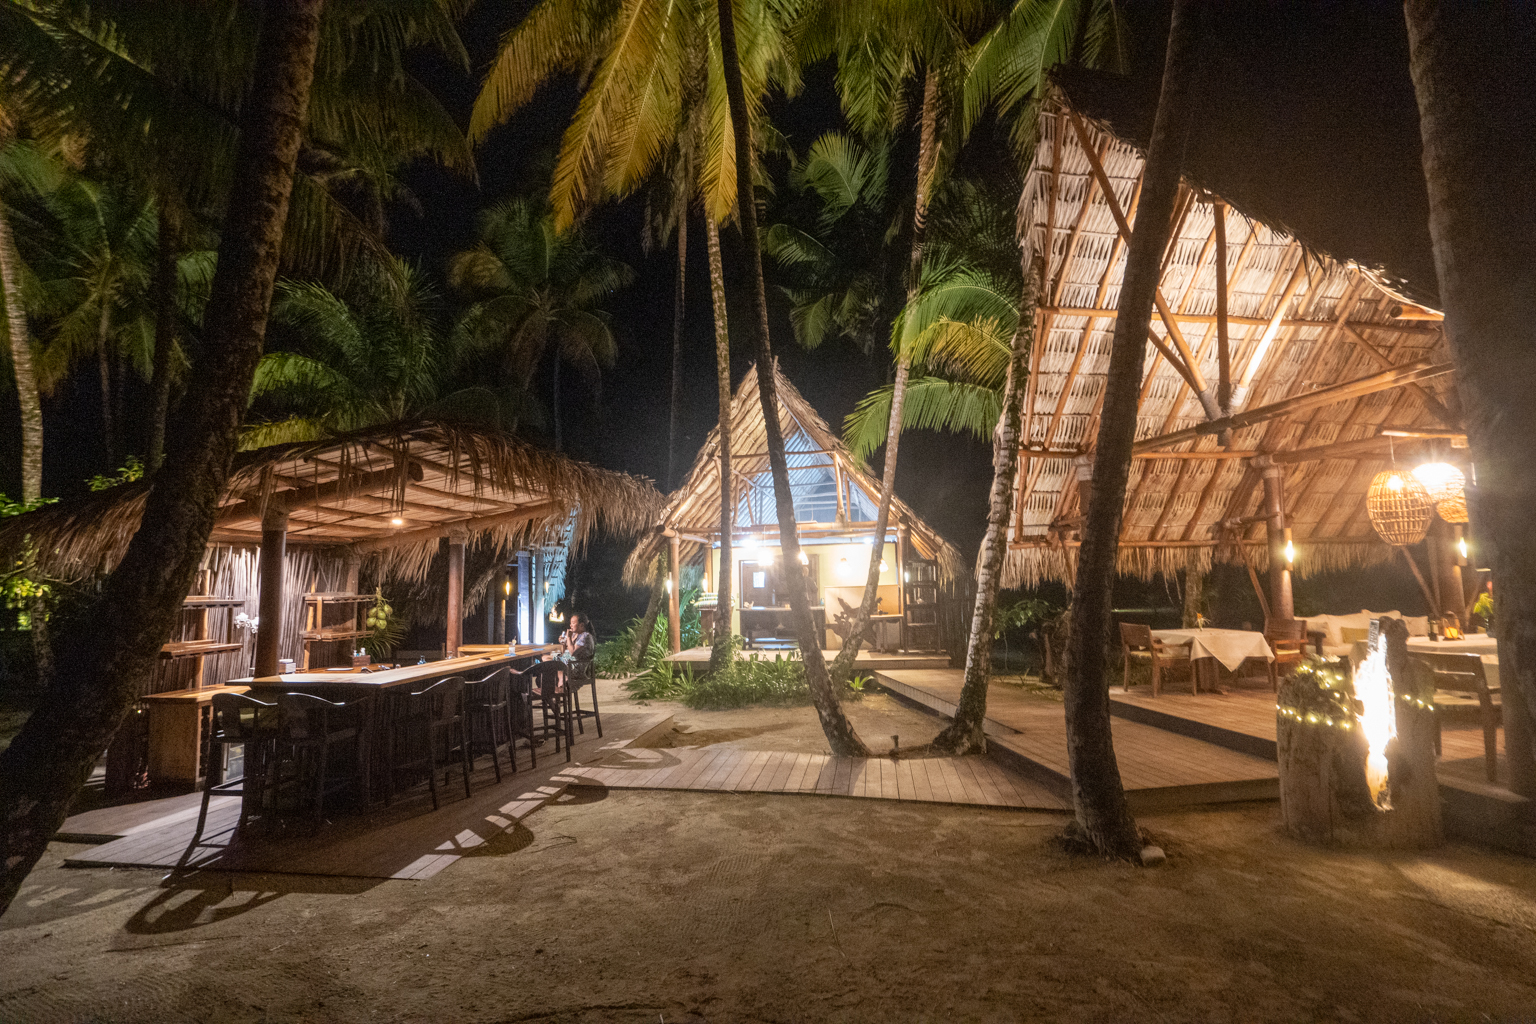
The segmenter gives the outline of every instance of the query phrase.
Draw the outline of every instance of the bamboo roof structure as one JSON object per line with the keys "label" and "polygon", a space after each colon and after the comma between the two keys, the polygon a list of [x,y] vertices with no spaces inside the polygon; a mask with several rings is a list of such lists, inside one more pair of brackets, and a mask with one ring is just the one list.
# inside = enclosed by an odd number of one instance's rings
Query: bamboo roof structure
{"label": "bamboo roof structure", "polygon": [[[796,492],[796,513],[803,539],[818,530],[847,535],[873,532],[881,482],[846,448],[841,439],[775,366],[774,371],[791,486]],[[719,429],[717,424],[706,439],[683,484],[671,494],[631,554],[625,566],[625,580],[632,585],[648,584],[649,565],[673,534],[681,538],[684,564],[700,563],[719,535],[721,495],[719,464]],[[758,393],[757,366],[752,367],[736,389],[731,408],[731,462],[737,531],[777,537],[777,522],[765,433],[766,423]],[[890,518],[890,530],[908,530],[917,557],[937,561],[941,580],[961,579],[969,572],[960,553],[894,495]]]}
{"label": "bamboo roof structure", "polygon": [[[1374,534],[1366,514],[1366,490],[1372,476],[1398,458],[1416,461],[1427,441],[1464,445],[1440,313],[1409,298],[1434,293],[1403,278],[1401,269],[1415,260],[1353,262],[1345,234],[1334,236],[1326,254],[1275,221],[1276,207],[1258,203],[1252,176],[1237,183],[1244,199],[1224,197],[1221,161],[1206,159],[1200,180],[1184,179],[1163,267],[1140,390],[1137,428],[1120,541],[1120,571],[1143,577],[1243,557],[1260,569],[1268,564],[1262,524],[1254,521],[1263,493],[1260,473],[1267,460],[1284,467],[1285,518],[1295,537],[1300,572],[1385,560],[1393,551]],[[1082,512],[1077,475],[1091,464],[1130,229],[1134,225],[1144,163],[1143,150],[1090,113],[1120,113],[1089,89],[1057,93],[1041,115],[1040,138],[1021,201],[1020,222],[1028,261],[1039,273],[1039,301],[1020,455],[1017,500],[1004,576],[1006,586],[1032,586],[1045,579],[1072,580]],[[1228,415],[1213,400],[1221,374],[1223,319],[1233,395]],[[1225,293],[1218,291],[1218,265],[1224,267]]]}
{"label": "bamboo roof structure", "polygon": [[[349,549],[376,561],[381,574],[409,580],[424,579],[442,538],[463,531],[470,542],[511,548],[568,543],[579,547],[593,530],[632,536],[651,524],[664,499],[648,480],[587,465],[501,433],[440,422],[395,424],[317,441],[283,444],[237,454],[210,544],[259,546],[264,518],[273,511],[287,512],[287,544]],[[15,555],[30,535],[41,570],[58,578],[77,579],[110,570],[123,556],[142,516],[151,483],[142,480],[7,520],[0,528],[0,554]]]}

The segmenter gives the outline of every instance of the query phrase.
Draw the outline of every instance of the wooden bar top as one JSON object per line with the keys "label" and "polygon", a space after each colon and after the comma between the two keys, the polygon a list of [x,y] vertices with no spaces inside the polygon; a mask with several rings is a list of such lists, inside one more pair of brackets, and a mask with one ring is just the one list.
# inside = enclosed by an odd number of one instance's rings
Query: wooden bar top
{"label": "wooden bar top", "polygon": [[168,703],[172,704],[185,703],[204,703],[212,700],[215,695],[222,693],[242,694],[250,688],[244,685],[216,685],[207,687],[169,691],[143,696],[140,700],[147,703]]}
{"label": "wooden bar top", "polygon": [[229,681],[233,685],[244,685],[254,689],[302,689],[315,686],[335,687],[342,686],[376,689],[383,689],[428,679],[475,673],[512,662],[530,659],[560,650],[558,645],[524,645],[508,650],[509,645],[490,645],[485,653],[462,654],[458,657],[392,669],[365,672],[360,670],[301,672]]}

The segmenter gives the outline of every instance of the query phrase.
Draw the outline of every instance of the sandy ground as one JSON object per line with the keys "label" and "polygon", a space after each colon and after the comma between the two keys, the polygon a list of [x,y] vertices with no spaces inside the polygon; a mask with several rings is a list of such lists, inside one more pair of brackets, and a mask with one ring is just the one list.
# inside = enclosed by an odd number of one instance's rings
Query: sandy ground
{"label": "sandy ground", "polygon": [[[157,1021],[755,1022],[840,1021],[1453,1021],[1536,1020],[1536,862],[1452,846],[1425,856],[1359,854],[1308,848],[1282,837],[1273,803],[1193,810],[1143,819],[1171,856],[1159,870],[1071,858],[1052,843],[1065,818],[1041,813],[816,797],[579,790],[530,816],[512,840],[422,883],[206,873],[165,889],[158,872],[61,868],[68,846],[56,844],[0,927],[0,1021]],[[751,731],[730,743],[809,742],[799,709],[787,712],[681,713],[680,724],[699,733]],[[854,714],[886,721],[905,738],[908,709],[869,701]]]}

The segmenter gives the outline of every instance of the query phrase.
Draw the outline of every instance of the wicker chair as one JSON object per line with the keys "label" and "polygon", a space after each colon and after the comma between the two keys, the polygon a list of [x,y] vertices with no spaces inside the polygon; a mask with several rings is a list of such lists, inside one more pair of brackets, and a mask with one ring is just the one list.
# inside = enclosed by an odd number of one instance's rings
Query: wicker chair
{"label": "wicker chair", "polygon": [[1198,693],[1198,685],[1187,647],[1164,644],[1153,637],[1149,626],[1143,624],[1121,623],[1119,627],[1124,661],[1123,686],[1128,693],[1131,686],[1131,664],[1133,660],[1149,662],[1151,669],[1152,696],[1160,696],[1162,673],[1166,670],[1180,666],[1188,668],[1193,686]]}
{"label": "wicker chair", "polygon": [[516,771],[513,753],[513,738],[509,695],[510,685],[510,668],[502,667],[479,680],[466,682],[464,688],[464,711],[469,760],[472,768],[478,750],[488,751],[492,758],[497,782],[502,781],[499,759],[501,747],[507,747],[512,772]]}
{"label": "wicker chair", "polygon": [[1273,692],[1277,693],[1281,666],[1301,662],[1306,658],[1307,628],[1306,620],[1296,620],[1267,622],[1264,634],[1274,657],[1268,664],[1267,669]]}
{"label": "wicker chair", "polygon": [[221,775],[227,748],[238,744],[243,748],[243,767],[241,776],[205,786],[194,834],[174,869],[179,872],[186,867],[196,850],[207,845],[202,843],[211,798],[216,795],[238,795],[242,800],[237,829],[245,827],[252,807],[261,808],[280,782],[281,715],[277,703],[260,701],[244,694],[218,693],[211,700],[212,726],[206,733],[207,757],[211,773]]}
{"label": "wicker chair", "polygon": [[[292,760],[291,765],[302,799],[311,804],[316,822],[323,819],[326,796],[352,788],[361,802],[366,802],[368,760],[365,717],[371,707],[371,695],[346,703],[335,703],[308,693],[286,693],[279,696],[277,702],[282,721],[282,742]],[[349,752],[349,770],[338,776],[332,776],[332,750],[337,747]]]}
{"label": "wicker chair", "polygon": [[421,690],[402,694],[389,693],[388,772],[387,803],[394,797],[398,776],[426,768],[434,811],[440,806],[436,778],[438,768],[443,768],[446,785],[448,768],[457,760],[461,770],[466,798],[470,796],[470,770],[469,747],[464,735],[463,697],[464,681],[462,677],[455,676],[438,680]]}

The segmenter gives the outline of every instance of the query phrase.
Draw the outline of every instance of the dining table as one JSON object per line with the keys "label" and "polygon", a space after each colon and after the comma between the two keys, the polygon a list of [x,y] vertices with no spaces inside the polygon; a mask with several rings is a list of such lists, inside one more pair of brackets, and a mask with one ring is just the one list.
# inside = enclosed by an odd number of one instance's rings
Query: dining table
{"label": "dining table", "polygon": [[1210,691],[1217,691],[1218,666],[1235,673],[1250,658],[1268,662],[1273,660],[1274,654],[1263,633],[1257,631],[1206,627],[1202,628],[1152,629],[1152,637],[1165,645],[1188,647],[1197,685]]}
{"label": "dining table", "polygon": [[[272,701],[283,693],[306,693],[337,703],[349,703],[395,690],[414,691],[439,679],[461,676],[471,680],[482,677],[503,666],[519,669],[561,651],[560,644],[502,644],[463,646],[456,657],[390,668],[341,667],[230,680],[228,686],[244,686],[254,699]],[[384,700],[369,700],[363,717],[359,748],[369,752],[365,803],[372,804],[381,799],[388,782],[389,765],[385,761],[389,716]]]}

